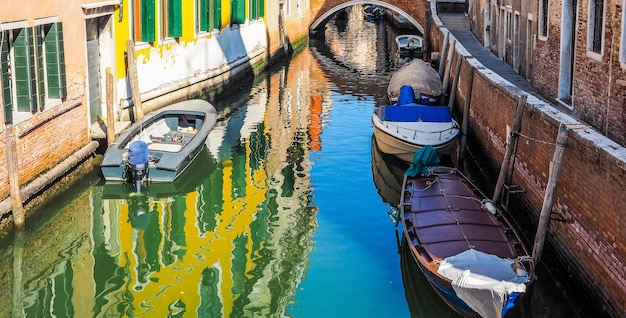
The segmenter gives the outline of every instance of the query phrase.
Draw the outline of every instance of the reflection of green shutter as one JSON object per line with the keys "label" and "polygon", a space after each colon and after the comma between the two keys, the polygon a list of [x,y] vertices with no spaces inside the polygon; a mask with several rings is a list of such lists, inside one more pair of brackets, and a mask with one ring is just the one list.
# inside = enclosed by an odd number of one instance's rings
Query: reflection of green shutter
{"label": "reflection of green shutter", "polygon": [[244,23],[245,19],[245,4],[244,0],[232,0],[232,11],[231,24],[240,24]]}
{"label": "reflection of green shutter", "polygon": [[209,30],[209,23],[208,19],[209,15],[208,0],[201,0],[199,1],[198,10],[198,31],[205,31]]}
{"label": "reflection of green shutter", "polygon": [[155,42],[155,28],[156,24],[155,10],[155,0],[141,0],[141,41],[148,42]]}
{"label": "reflection of green shutter", "polygon": [[37,93],[38,103],[41,111],[45,106],[45,89],[44,66],[44,53],[43,51],[44,31],[45,33],[44,26],[40,25],[34,26],[35,36],[35,53],[37,76]]}
{"label": "reflection of green shutter", "polygon": [[7,31],[0,31],[0,60],[1,80],[2,98],[4,114],[4,119],[5,123],[10,124],[12,123],[12,106],[11,83],[9,71],[9,56],[8,33]]}
{"label": "reflection of green shutter", "polygon": [[213,8],[212,13],[213,17],[212,22],[212,29],[221,29],[221,0],[213,0]]}
{"label": "reflection of green shutter", "polygon": [[249,14],[250,20],[254,20],[258,18],[257,4],[258,4],[257,0],[250,0],[249,3],[250,12]]}
{"label": "reflection of green shutter", "polygon": [[33,28],[28,28],[14,31],[17,35],[15,38],[13,51],[14,55],[15,75],[17,106],[17,110],[23,112],[30,112],[36,109],[36,89],[33,44],[32,39]]}
{"label": "reflection of green shutter", "polygon": [[167,32],[169,37],[178,37],[182,36],[182,0],[168,0],[167,3],[168,9],[167,7],[168,19],[168,28]]}
{"label": "reflection of green shutter", "polygon": [[48,98],[62,98],[66,96],[66,79],[64,57],[64,51],[62,25],[61,23],[53,23],[49,31],[45,36],[45,41],[44,43],[46,55],[46,64],[48,87]]}

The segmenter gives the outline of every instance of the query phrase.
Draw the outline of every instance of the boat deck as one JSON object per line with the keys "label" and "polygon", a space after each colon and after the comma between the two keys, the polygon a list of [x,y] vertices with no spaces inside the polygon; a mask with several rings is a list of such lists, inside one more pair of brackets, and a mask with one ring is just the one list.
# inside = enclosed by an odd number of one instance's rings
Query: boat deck
{"label": "boat deck", "polygon": [[486,210],[472,188],[454,169],[450,168],[446,170],[440,169],[429,177],[407,178],[403,204],[404,222],[412,242],[426,256],[432,261],[442,260],[447,257],[455,255],[470,248],[474,248],[483,252],[496,255],[503,258],[515,258],[523,253],[521,243],[516,239],[508,225],[502,219]]}

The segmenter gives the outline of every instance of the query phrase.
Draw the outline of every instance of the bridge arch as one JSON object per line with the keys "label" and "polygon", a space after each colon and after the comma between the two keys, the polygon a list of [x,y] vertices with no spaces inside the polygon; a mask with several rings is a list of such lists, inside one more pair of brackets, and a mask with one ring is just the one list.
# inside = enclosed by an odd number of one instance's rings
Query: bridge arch
{"label": "bridge arch", "polygon": [[425,11],[429,9],[428,2],[422,0],[413,2],[409,6],[407,1],[395,0],[386,1],[368,0],[351,0],[347,1],[343,0],[326,0],[319,8],[317,15],[309,29],[311,35],[315,35],[322,31],[327,22],[339,11],[354,5],[361,5],[365,4],[378,5],[386,9],[390,9],[403,15],[419,32],[424,33]]}

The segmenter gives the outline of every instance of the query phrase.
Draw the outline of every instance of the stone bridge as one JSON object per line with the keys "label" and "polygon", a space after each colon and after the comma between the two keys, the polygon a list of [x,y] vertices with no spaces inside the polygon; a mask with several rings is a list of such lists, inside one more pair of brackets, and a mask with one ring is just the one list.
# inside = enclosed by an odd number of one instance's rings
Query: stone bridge
{"label": "stone bridge", "polygon": [[343,9],[355,5],[369,4],[382,6],[387,10],[392,10],[401,14],[423,34],[426,23],[426,13],[430,7],[430,3],[425,0],[407,0],[367,1],[353,0],[349,1],[343,0],[310,0],[311,18],[312,23],[310,27],[310,33],[313,35],[324,29],[325,24],[338,12]]}

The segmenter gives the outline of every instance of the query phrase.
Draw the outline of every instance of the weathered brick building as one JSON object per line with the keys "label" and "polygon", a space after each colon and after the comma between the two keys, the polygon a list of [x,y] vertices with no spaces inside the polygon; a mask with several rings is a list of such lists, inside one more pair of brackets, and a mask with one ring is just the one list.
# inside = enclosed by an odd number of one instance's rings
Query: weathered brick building
{"label": "weathered brick building", "polygon": [[[524,109],[521,129],[514,153],[514,163],[509,173],[508,187],[517,187],[523,191],[510,193],[511,205],[524,208],[513,215],[529,243],[533,243],[551,169],[554,164],[561,164],[562,171],[557,183],[546,239],[547,246],[542,259],[558,270],[553,273],[562,282],[567,282],[562,292],[590,313],[622,317],[626,312],[626,221],[624,214],[626,204],[622,197],[626,189],[626,128],[626,73],[626,20],[623,10],[623,3],[600,0],[581,2],[539,0],[535,2],[513,1],[494,1],[469,1],[469,12],[473,33],[495,54],[525,77],[542,99],[530,95]],[[459,89],[460,106],[470,97],[470,137],[485,151],[487,166],[497,172],[502,163],[519,98],[528,92],[502,84],[502,79],[483,71],[476,61],[457,55],[465,60],[460,70],[462,83],[466,83],[471,69],[475,69],[472,87],[462,84]],[[560,129],[567,129],[568,137],[562,163],[552,163],[557,133]],[[527,54],[511,53],[523,57],[518,63],[508,57],[509,47]]]}

